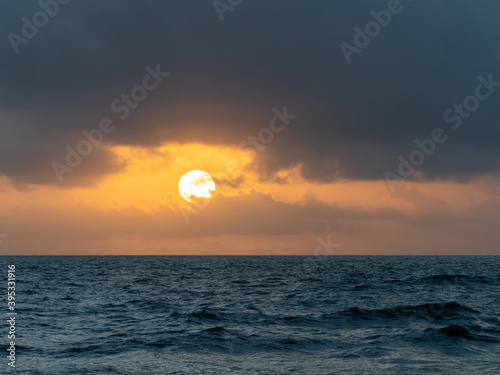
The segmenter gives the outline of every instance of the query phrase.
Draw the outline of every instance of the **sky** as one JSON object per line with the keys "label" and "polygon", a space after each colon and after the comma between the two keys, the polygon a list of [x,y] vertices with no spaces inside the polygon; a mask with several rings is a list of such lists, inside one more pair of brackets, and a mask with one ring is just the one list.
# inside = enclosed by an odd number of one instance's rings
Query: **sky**
{"label": "sky", "polygon": [[[222,0],[162,1],[144,0],[1,1],[0,11],[0,255],[325,255],[500,254],[500,105],[499,1],[405,0],[374,1]],[[186,202],[178,191],[179,178],[193,169],[210,173],[217,187],[211,198]]]}

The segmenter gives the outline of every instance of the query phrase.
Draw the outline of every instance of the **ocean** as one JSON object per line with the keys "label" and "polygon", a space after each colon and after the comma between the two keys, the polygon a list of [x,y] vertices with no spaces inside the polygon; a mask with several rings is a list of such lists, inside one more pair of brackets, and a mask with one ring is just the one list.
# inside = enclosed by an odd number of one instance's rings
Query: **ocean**
{"label": "ocean", "polygon": [[419,374],[500,374],[500,257],[474,256],[207,256],[193,257],[171,256],[69,257],[20,257],[2,256],[0,260],[3,294],[7,297],[7,265],[16,265],[16,369],[8,367],[8,338],[7,298],[3,298],[4,323],[0,328],[0,342],[5,349],[0,365],[0,374],[58,375],[97,374]]}

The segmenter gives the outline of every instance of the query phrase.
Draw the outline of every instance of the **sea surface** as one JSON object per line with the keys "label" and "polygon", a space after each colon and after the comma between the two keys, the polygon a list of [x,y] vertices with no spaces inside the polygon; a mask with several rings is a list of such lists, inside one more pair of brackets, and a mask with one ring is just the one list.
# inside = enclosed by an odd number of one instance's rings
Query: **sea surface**
{"label": "sea surface", "polygon": [[16,369],[7,366],[7,300],[3,298],[0,344],[4,348],[0,366],[0,374],[59,375],[96,374],[418,374],[500,374],[500,257],[331,256],[249,257],[4,257],[0,261],[3,296],[7,295],[7,264],[16,264]]}

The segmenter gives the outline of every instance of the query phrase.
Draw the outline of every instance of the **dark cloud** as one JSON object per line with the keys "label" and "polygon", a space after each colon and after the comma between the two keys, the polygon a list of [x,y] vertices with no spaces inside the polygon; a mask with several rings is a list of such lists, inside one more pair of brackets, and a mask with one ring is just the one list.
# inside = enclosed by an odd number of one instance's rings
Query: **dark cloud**
{"label": "dark cloud", "polygon": [[[401,1],[404,9],[367,47],[348,64],[339,48],[341,42],[353,43],[355,25],[362,27],[373,18],[369,11],[385,9],[388,1],[374,1],[367,3],[312,1],[245,1],[220,21],[210,1],[82,1],[74,0],[59,8],[59,12],[15,55],[7,37],[8,32],[21,33],[21,17],[31,18],[40,8],[36,1],[4,2],[0,5],[0,68],[1,171],[18,183],[59,184],[50,163],[64,158],[66,146],[80,141],[82,129],[95,128],[102,117],[115,116],[110,109],[111,102],[142,82],[146,66],[159,65],[171,74],[126,120],[117,123],[117,129],[104,140],[108,144],[151,145],[169,141],[193,141],[236,146],[268,125],[274,108],[286,107],[298,117],[258,155],[257,165],[263,177],[272,177],[277,170],[301,164],[304,178],[325,182],[340,178],[381,179],[385,170],[396,171],[399,153],[406,157],[414,148],[413,139],[429,137],[435,127],[445,127],[450,138],[418,169],[428,178],[465,178],[474,174],[498,170],[500,157],[498,123],[500,90],[484,101],[459,130],[453,131],[441,120],[444,110],[474,93],[478,76],[491,74],[500,82],[499,17],[500,6],[497,1]],[[67,178],[74,184],[87,183],[118,168],[107,152],[99,149]]]}

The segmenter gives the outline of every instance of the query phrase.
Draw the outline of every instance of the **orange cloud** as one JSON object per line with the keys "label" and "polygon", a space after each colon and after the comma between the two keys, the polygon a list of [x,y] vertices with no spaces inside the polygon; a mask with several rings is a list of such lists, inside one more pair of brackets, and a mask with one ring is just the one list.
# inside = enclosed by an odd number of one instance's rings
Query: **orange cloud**
{"label": "orange cloud", "polygon": [[[313,254],[319,238],[331,237],[342,246],[335,250],[335,254],[475,253],[498,253],[496,245],[500,239],[496,217],[500,206],[500,177],[493,175],[483,176],[467,183],[442,182],[401,184],[392,195],[384,181],[344,181],[326,184],[318,184],[303,180],[297,167],[277,173],[279,180],[263,180],[251,167],[253,160],[233,147],[171,143],[156,148],[118,147],[109,148],[117,159],[128,166],[123,171],[106,177],[95,187],[64,189],[32,185],[25,191],[14,189],[7,178],[0,179],[0,188],[3,198],[0,202],[0,232],[10,235],[0,244],[0,253],[8,254]],[[215,176],[218,192],[214,198],[197,205],[190,205],[182,199],[177,189],[179,178],[190,169],[202,169]]]}

